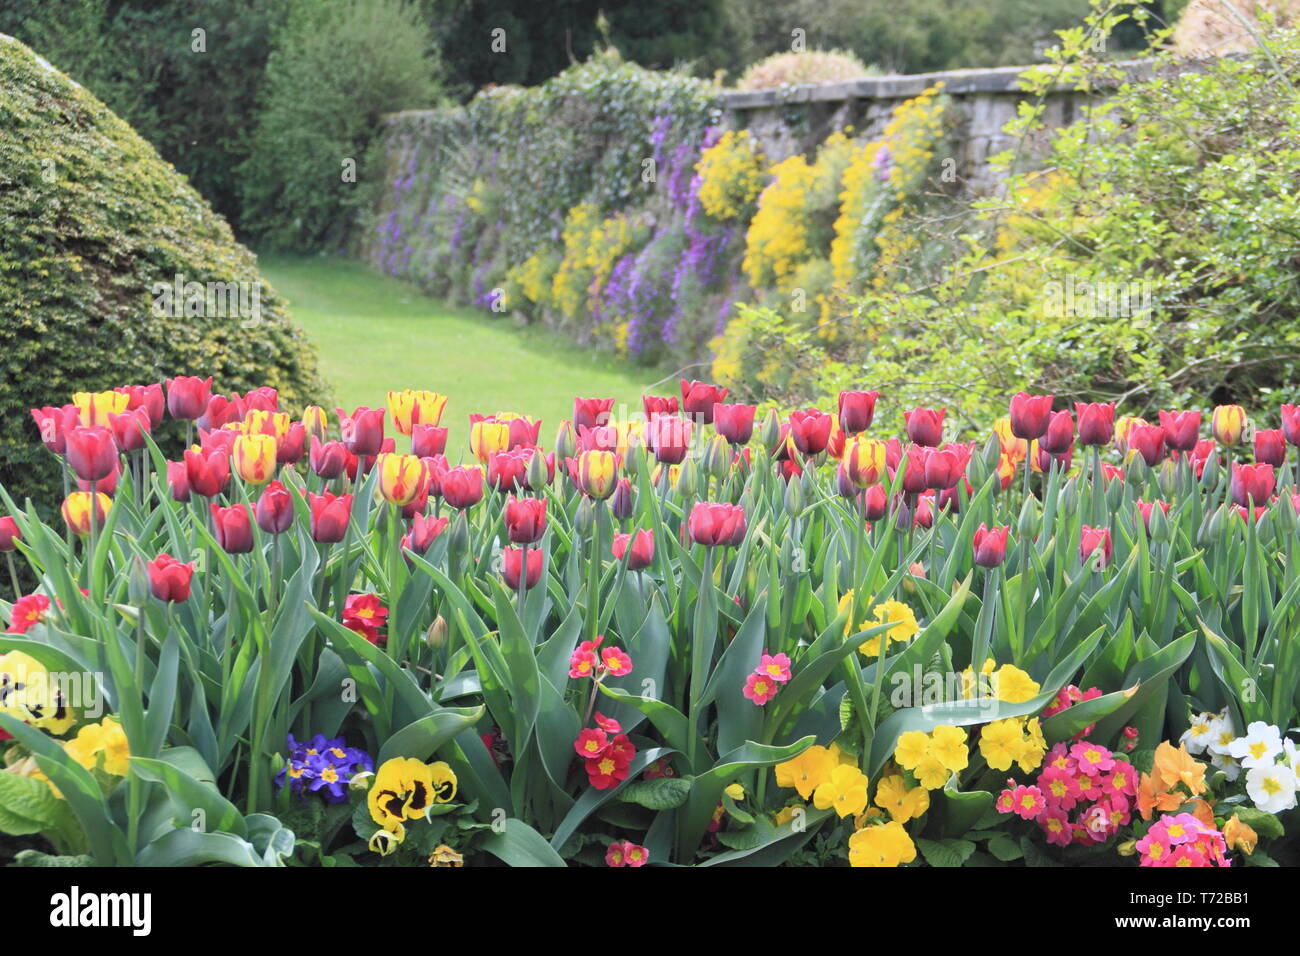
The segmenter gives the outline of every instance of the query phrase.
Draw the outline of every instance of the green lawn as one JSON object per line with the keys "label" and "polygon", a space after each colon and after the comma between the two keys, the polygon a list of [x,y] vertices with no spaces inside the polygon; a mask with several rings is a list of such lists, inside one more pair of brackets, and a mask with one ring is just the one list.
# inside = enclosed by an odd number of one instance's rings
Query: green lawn
{"label": "green lawn", "polygon": [[[261,271],[278,293],[287,299],[293,319],[319,347],[322,371],[343,407],[384,407],[389,389],[430,389],[450,396],[442,424],[450,426],[448,454],[454,462],[467,448],[469,414],[514,411],[542,418],[541,443],[550,447],[560,420],[572,417],[573,396],[616,397],[615,414],[623,403],[639,412],[641,394],[664,372],[630,365],[595,351],[580,348],[548,330],[533,326],[520,328],[512,319],[454,307],[424,295],[414,285],[381,275],[358,261],[319,257],[279,257],[267,255],[260,258]],[[652,390],[666,393],[677,386],[674,380]]]}

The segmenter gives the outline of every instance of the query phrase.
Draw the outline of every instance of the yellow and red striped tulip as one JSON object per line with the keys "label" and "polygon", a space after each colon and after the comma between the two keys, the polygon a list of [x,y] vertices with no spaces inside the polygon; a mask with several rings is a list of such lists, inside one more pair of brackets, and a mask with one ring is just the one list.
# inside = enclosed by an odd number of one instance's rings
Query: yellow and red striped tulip
{"label": "yellow and red striped tulip", "polygon": [[255,485],[265,484],[274,476],[277,465],[277,439],[272,435],[257,433],[246,433],[238,436],[235,440],[233,448],[232,463],[236,472],[245,482]]}
{"label": "yellow and red striped tulip", "polygon": [[613,452],[606,450],[590,450],[580,453],[578,460],[578,483],[582,491],[593,498],[602,499],[608,498],[614,491],[617,481],[617,457]]}
{"label": "yellow and red striped tulip", "polygon": [[420,391],[407,389],[400,391],[388,391],[388,407],[395,426],[400,433],[409,436],[415,424],[438,425],[447,402],[447,396],[431,391]]}
{"label": "yellow and red striped tulip", "polygon": [[419,457],[411,454],[389,453],[380,456],[377,465],[379,472],[379,490],[384,499],[394,505],[405,506],[415,500],[419,494],[425,475],[425,464]]}
{"label": "yellow and red striped tulip", "polygon": [[92,509],[92,497],[95,501],[95,526],[102,528],[112,505],[111,497],[103,493],[93,495],[89,492],[77,491],[69,494],[62,507],[62,514],[69,529],[77,535],[86,536],[91,533]]}
{"label": "yellow and red striped tulip", "polygon": [[1211,426],[1214,437],[1221,445],[1228,446],[1236,445],[1241,440],[1246,424],[1246,414],[1243,408],[1237,405],[1220,405],[1215,408],[1212,417]]}
{"label": "yellow and red striped tulip", "polygon": [[120,415],[126,412],[130,401],[129,394],[112,391],[96,392],[78,392],[73,395],[73,404],[77,407],[82,426],[111,427],[111,415]]}
{"label": "yellow and red striped tulip", "polygon": [[510,427],[508,423],[489,419],[485,419],[471,424],[470,446],[473,453],[482,463],[486,463],[491,455],[508,449],[510,442]]}

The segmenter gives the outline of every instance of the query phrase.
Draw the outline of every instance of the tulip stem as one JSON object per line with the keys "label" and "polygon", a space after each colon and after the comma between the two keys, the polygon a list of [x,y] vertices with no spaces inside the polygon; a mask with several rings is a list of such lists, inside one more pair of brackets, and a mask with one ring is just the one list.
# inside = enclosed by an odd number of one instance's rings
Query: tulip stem
{"label": "tulip stem", "polygon": [[7,564],[15,601],[21,599],[22,594],[12,551],[6,554]]}
{"label": "tulip stem", "polygon": [[528,550],[528,545],[525,541],[521,546],[521,561],[519,577],[517,584],[517,590],[519,610],[519,618],[526,631],[527,627],[524,621],[527,588]]}

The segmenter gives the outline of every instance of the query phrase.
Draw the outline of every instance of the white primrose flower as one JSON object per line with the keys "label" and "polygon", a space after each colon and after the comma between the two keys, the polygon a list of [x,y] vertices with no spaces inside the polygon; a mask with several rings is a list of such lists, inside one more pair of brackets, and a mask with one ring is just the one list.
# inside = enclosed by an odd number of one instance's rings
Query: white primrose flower
{"label": "white primrose flower", "polygon": [[1217,724],[1213,731],[1207,748],[1210,753],[1225,757],[1230,756],[1230,750],[1232,743],[1236,738],[1235,727],[1225,711],[1217,717]]}
{"label": "white primrose flower", "polygon": [[1297,781],[1296,772],[1284,763],[1269,765],[1262,764],[1251,767],[1246,773],[1246,789],[1249,796],[1259,810],[1274,814],[1297,807]]}
{"label": "white primrose flower", "polygon": [[1203,754],[1218,735],[1222,722],[1221,715],[1204,712],[1195,716],[1190,726],[1181,736],[1180,741],[1185,744],[1188,752],[1193,755]]}
{"label": "white primrose flower", "polygon": [[1227,782],[1234,782],[1239,778],[1241,771],[1241,765],[1235,760],[1230,757],[1212,753],[1210,763],[1214,767],[1224,772]]}
{"label": "white primrose flower", "polygon": [[1229,749],[1229,754],[1240,761],[1247,768],[1272,765],[1283,750],[1282,738],[1279,728],[1261,721],[1255,721],[1248,726],[1246,736],[1234,739]]}

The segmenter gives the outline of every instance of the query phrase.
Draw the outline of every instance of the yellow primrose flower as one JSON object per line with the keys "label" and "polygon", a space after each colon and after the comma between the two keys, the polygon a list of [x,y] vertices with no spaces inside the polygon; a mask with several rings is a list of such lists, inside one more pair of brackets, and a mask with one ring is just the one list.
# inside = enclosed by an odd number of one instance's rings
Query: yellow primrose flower
{"label": "yellow primrose flower", "polygon": [[828,779],[836,764],[827,748],[814,744],[794,759],[776,765],[775,769],[777,786],[787,788],[794,787],[805,801],[812,796],[815,789]]}
{"label": "yellow primrose flower", "polygon": [[745,791],[743,786],[738,783],[732,783],[723,790],[734,801],[742,800],[745,796]]}
{"label": "yellow primrose flower", "polygon": [[814,805],[819,809],[834,809],[841,818],[862,813],[867,805],[868,778],[855,766],[841,764],[834,767],[829,777],[816,788],[814,796]]}
{"label": "yellow primrose flower", "polygon": [[894,753],[894,760],[903,768],[909,770],[915,770],[918,765],[929,756],[931,741],[929,735],[921,731],[907,731],[900,735]]}
{"label": "yellow primrose flower", "polygon": [[947,770],[958,772],[968,767],[969,757],[966,731],[959,727],[951,726],[938,726],[931,734],[930,755],[939,761]]}
{"label": "yellow primrose flower", "polygon": [[896,867],[903,863],[910,863],[916,859],[916,847],[902,824],[895,820],[881,825],[866,827],[854,833],[849,839],[849,853],[850,865],[854,867]]}
{"label": "yellow primrose flower", "polygon": [[891,819],[900,823],[905,823],[912,819],[918,818],[928,811],[930,800],[928,790],[922,787],[908,789],[903,774],[891,774],[882,778],[878,784],[874,803],[879,807],[889,813]]}
{"label": "yellow primrose flower", "polygon": [[1025,671],[1008,664],[999,668],[993,675],[993,685],[997,699],[1008,703],[1020,703],[1030,700],[1039,693],[1040,685],[1031,679]]}
{"label": "yellow primrose flower", "polygon": [[980,735],[979,750],[991,769],[999,771],[1008,770],[1014,762],[1019,760],[1025,748],[1024,735],[1019,721],[1015,717],[991,722],[983,727]]}
{"label": "yellow primrose flower", "polygon": [[[100,766],[103,771],[114,776],[125,776],[129,770],[129,746],[125,733],[116,719],[110,716],[95,724],[89,724],[80,728],[75,738],[65,743],[64,750],[82,766],[90,771]],[[102,767],[99,760],[102,754],[103,758]]]}
{"label": "yellow primrose flower", "polygon": [[[894,600],[888,600],[874,606],[872,625],[893,624],[885,633],[890,642],[901,642],[911,640],[919,633],[920,628],[913,611],[907,604]],[[878,635],[864,642],[858,649],[867,656],[879,656],[881,641]]]}
{"label": "yellow primrose flower", "polygon": [[941,789],[948,781],[951,775],[950,769],[940,760],[934,756],[928,756],[919,763],[913,772],[921,786],[929,790]]}
{"label": "yellow primrose flower", "polygon": [[776,813],[774,817],[774,825],[779,827],[792,821],[799,813],[806,813],[806,808],[802,805],[792,805],[783,808]]}

